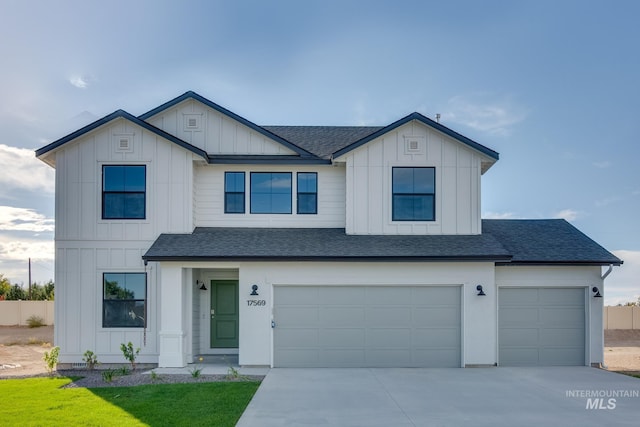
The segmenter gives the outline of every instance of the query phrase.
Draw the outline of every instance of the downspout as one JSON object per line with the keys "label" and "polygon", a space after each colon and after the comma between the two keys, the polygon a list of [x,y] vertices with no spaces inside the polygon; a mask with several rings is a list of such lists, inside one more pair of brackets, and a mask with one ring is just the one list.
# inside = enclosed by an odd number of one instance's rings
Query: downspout
{"label": "downspout", "polygon": [[606,279],[607,276],[612,272],[613,268],[613,264],[610,264],[607,271],[601,276],[602,281],[603,280]]}

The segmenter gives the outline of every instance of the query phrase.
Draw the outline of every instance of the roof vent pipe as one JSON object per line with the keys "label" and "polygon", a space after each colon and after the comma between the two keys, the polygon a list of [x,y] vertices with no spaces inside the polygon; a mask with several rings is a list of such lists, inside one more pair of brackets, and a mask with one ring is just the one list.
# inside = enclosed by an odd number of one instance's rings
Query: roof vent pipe
{"label": "roof vent pipe", "polygon": [[436,113],[436,122],[439,123],[440,121],[441,115],[440,113]]}
{"label": "roof vent pipe", "polygon": [[613,265],[611,264],[610,264],[607,271],[601,276],[602,281],[603,280],[611,273],[613,269]]}

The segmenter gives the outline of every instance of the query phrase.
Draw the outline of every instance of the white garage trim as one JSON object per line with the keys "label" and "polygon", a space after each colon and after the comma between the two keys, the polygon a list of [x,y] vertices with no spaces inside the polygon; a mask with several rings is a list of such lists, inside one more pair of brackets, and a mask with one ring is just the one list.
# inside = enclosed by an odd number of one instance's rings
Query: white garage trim
{"label": "white garage trim", "polygon": [[401,285],[357,286],[351,285],[347,286],[327,285],[317,286],[275,285],[273,289],[273,318],[275,325],[272,336],[274,367],[459,367],[463,365],[463,300],[462,286],[405,286]]}

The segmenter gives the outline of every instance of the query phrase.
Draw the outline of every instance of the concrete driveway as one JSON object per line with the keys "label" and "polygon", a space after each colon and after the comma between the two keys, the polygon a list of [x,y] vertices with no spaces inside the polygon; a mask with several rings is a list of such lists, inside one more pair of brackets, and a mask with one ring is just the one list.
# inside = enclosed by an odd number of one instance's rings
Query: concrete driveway
{"label": "concrete driveway", "polygon": [[460,426],[539,426],[544,425],[583,426],[637,426],[640,422],[640,379],[587,367],[500,368],[432,369],[271,369],[239,422],[238,426]]}

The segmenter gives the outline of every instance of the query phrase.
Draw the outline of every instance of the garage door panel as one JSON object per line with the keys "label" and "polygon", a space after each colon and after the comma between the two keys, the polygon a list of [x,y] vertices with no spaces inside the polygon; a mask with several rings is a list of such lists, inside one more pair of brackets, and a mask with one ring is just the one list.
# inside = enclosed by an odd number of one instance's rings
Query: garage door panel
{"label": "garage door panel", "polygon": [[517,308],[502,308],[501,304],[500,313],[500,322],[504,324],[520,324],[525,325],[533,323],[537,323],[539,318],[539,310],[536,308],[527,308],[523,307]]}
{"label": "garage door panel", "polygon": [[377,307],[367,307],[367,324],[373,327],[384,326],[405,326],[411,322],[411,306],[400,307],[396,306],[389,307],[383,306],[379,306]]}
{"label": "garage door panel", "polygon": [[294,348],[317,347],[319,342],[318,329],[302,328],[290,328],[292,329],[279,328],[277,332],[280,345],[284,348]]}
{"label": "garage door panel", "polygon": [[579,308],[544,308],[540,309],[541,315],[541,322],[546,325],[553,326],[563,326],[582,327],[584,324],[585,313],[583,307]]}
{"label": "garage door panel", "polygon": [[425,328],[418,328],[414,331],[413,338],[413,345],[418,348],[432,347],[434,343],[438,343],[440,347],[457,348],[460,344],[460,339],[459,328],[443,328],[439,329]]}
{"label": "garage door panel", "polygon": [[432,327],[455,325],[459,325],[461,321],[461,317],[459,309],[459,305],[455,307],[441,307],[437,308],[433,307],[420,307],[414,308],[413,317],[413,323],[417,325],[428,325]]}
{"label": "garage door panel", "polygon": [[318,297],[314,304],[327,305],[360,305],[365,298],[365,290],[355,287],[347,287],[333,286],[331,287],[320,288],[317,293]]}
{"label": "garage door panel", "polygon": [[374,328],[372,329],[368,329],[366,335],[366,346],[370,348],[372,347],[379,348],[394,348],[399,347],[410,348],[411,344],[411,330],[408,328],[404,329],[394,328]]}
{"label": "garage door panel", "polygon": [[501,342],[508,342],[510,346],[529,346],[533,344],[537,345],[538,341],[539,332],[538,328],[530,328],[528,329],[522,328],[512,329],[501,329],[499,338]]}
{"label": "garage door panel", "polygon": [[562,289],[544,288],[540,289],[539,296],[540,303],[546,306],[575,306],[582,307],[584,304],[584,289]]}
{"label": "garage door panel", "polygon": [[278,324],[283,327],[292,326],[297,326],[301,324],[308,325],[317,325],[319,321],[319,309],[316,307],[304,307],[300,308],[294,307],[282,307],[277,309]]}
{"label": "garage door panel", "polygon": [[443,287],[417,287],[413,288],[413,298],[419,300],[421,305],[428,306],[434,306],[438,307],[444,304],[449,304],[455,307],[459,307],[460,293],[460,287],[456,286]]}
{"label": "garage door panel", "polygon": [[502,288],[500,291],[500,302],[502,306],[506,307],[515,305],[516,306],[520,306],[534,304],[538,302],[539,294],[538,289],[530,288],[523,288],[513,289]]}
{"label": "garage door panel", "polygon": [[506,366],[559,365],[585,365],[585,288],[499,288],[499,364]]}
{"label": "garage door panel", "polygon": [[559,328],[555,329],[545,329],[540,331],[540,345],[550,347],[574,347],[574,348],[578,347],[582,348],[584,341],[584,334],[576,333],[576,329],[564,329]]}
{"label": "garage door panel", "polygon": [[408,366],[412,366],[411,357],[411,350],[407,349],[373,349],[366,352],[366,366],[387,367]]}
{"label": "garage door panel", "polygon": [[331,367],[362,367],[365,363],[365,352],[361,349],[320,349],[320,364],[312,366]]}
{"label": "garage door panel", "polygon": [[[274,367],[459,367],[461,362],[461,287],[373,286],[312,286],[306,287],[274,286]],[[291,298],[290,292],[302,298],[303,304],[296,304],[295,297]],[[308,295],[314,295],[318,297],[314,302]]]}
{"label": "garage door panel", "polygon": [[319,292],[318,288],[310,287],[287,287],[286,292],[278,292],[278,305],[304,305],[306,304],[311,305],[316,305],[319,297]]}
{"label": "garage door panel", "polygon": [[364,329],[349,329],[343,328],[339,329],[332,328],[326,329],[319,330],[319,341],[318,343],[319,347],[357,348],[362,348],[365,344],[365,333]]}
{"label": "garage door panel", "polygon": [[367,287],[366,296],[366,303],[369,305],[381,305],[385,306],[398,305],[405,305],[412,300],[411,288],[393,287]]}
{"label": "garage door panel", "polygon": [[320,315],[320,324],[329,326],[344,325],[364,327],[366,320],[366,314],[363,307],[345,306],[347,307],[323,307],[319,309]]}

